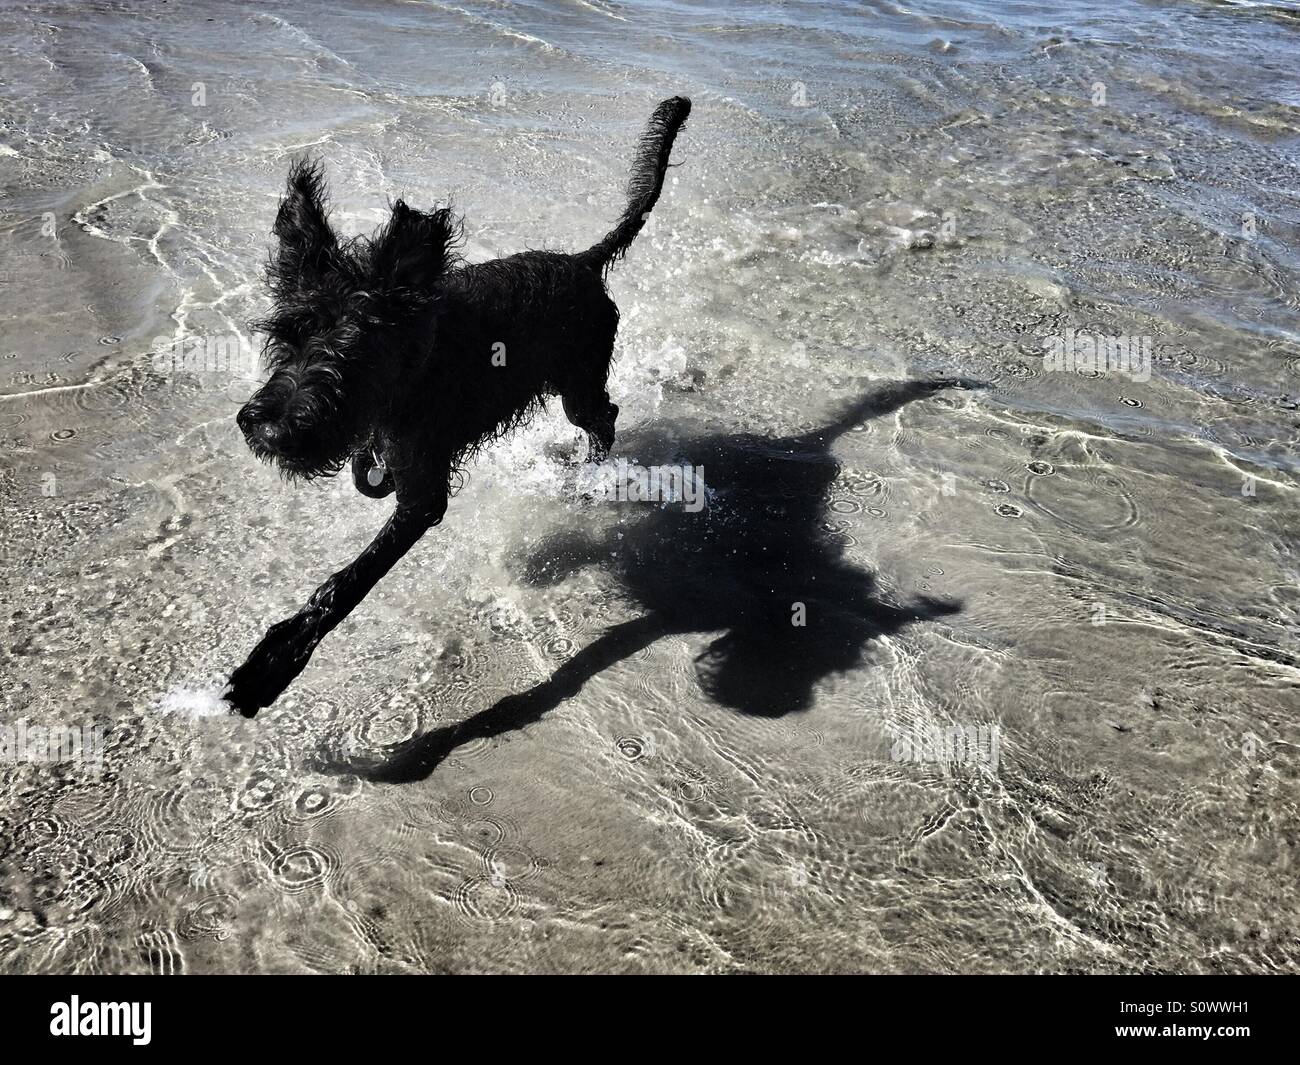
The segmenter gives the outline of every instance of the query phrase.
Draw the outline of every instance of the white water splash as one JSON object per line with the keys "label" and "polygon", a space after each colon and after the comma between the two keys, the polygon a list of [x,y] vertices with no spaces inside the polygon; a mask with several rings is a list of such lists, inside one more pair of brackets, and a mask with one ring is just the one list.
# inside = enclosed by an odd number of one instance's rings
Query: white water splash
{"label": "white water splash", "polygon": [[232,713],[231,704],[222,699],[222,694],[227,686],[224,681],[214,681],[202,686],[176,685],[160,696],[154,708],[162,714],[174,714],[192,718],[227,717]]}

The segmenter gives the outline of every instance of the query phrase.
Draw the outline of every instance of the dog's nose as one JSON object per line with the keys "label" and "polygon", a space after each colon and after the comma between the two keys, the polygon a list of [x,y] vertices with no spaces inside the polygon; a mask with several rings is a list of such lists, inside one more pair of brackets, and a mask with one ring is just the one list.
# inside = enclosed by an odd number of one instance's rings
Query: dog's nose
{"label": "dog's nose", "polygon": [[275,419],[265,420],[258,416],[257,412],[244,408],[238,414],[236,420],[239,427],[250,444],[274,451],[283,444],[284,433],[282,424]]}
{"label": "dog's nose", "polygon": [[282,426],[275,422],[265,422],[255,427],[255,433],[263,445],[272,451],[278,449],[282,443],[284,435]]}

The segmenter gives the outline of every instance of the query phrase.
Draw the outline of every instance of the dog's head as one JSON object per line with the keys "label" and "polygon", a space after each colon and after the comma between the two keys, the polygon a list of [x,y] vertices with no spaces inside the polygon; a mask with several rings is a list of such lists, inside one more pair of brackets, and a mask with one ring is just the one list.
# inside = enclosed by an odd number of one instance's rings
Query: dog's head
{"label": "dog's head", "polygon": [[272,231],[278,242],[268,266],[268,283],[275,302],[271,313],[256,326],[267,335],[263,355],[271,376],[238,412],[237,422],[253,453],[292,476],[310,478],[337,473],[352,453],[365,444],[414,353],[411,345],[432,342],[427,313],[436,300],[439,279],[454,261],[459,227],[448,208],[422,213],[397,200],[386,223],[371,236],[340,241],[328,221],[323,177],[319,165],[308,159],[294,162]]}

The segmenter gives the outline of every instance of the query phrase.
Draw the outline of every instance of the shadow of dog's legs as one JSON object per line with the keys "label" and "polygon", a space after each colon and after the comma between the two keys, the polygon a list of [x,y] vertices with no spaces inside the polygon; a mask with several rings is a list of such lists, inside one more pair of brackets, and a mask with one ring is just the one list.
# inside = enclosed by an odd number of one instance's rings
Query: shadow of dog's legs
{"label": "shadow of dog's legs", "polygon": [[452,751],[469,741],[517,730],[535,722],[578,692],[588,680],[620,661],[644,649],[671,631],[660,620],[651,615],[615,625],[559,667],[547,680],[526,691],[503,698],[490,707],[458,723],[434,729],[411,740],[379,764],[334,761],[317,764],[318,770],[336,775],[351,774],[380,783],[407,783],[427,778]]}

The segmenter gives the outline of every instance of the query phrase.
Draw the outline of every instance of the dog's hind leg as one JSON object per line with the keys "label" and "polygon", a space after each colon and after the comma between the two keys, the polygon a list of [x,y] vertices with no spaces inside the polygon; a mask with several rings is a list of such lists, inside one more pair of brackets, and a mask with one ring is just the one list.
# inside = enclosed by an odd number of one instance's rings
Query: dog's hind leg
{"label": "dog's hind leg", "polygon": [[589,443],[587,462],[592,463],[603,462],[612,448],[615,440],[615,425],[619,407],[611,402],[602,382],[598,388],[590,391],[566,391],[561,397],[564,411],[568,421],[588,433]]}
{"label": "dog's hind leg", "polygon": [[589,444],[587,460],[590,464],[603,462],[612,448],[615,440],[615,424],[619,410],[618,406],[610,402],[608,394],[603,387],[593,394],[580,394],[566,393],[562,395],[562,405],[568,420],[588,434]]}
{"label": "dog's hind leg", "polygon": [[563,371],[558,388],[566,417],[573,424],[587,433],[589,442],[587,462],[603,463],[613,446],[618,406],[610,402],[606,385],[613,353],[619,318],[617,309],[602,288],[591,297],[588,316],[589,323],[581,339],[562,361]]}
{"label": "dog's hind leg", "polygon": [[426,499],[404,501],[399,490],[398,505],[377,536],[354,561],[325,581],[295,615],[272,626],[243,664],[231,676],[229,686],[223,697],[244,716],[252,717],[262,708],[270,705],[304,669],[319,642],[350,613],[429,528],[440,522],[448,504],[445,490]]}

